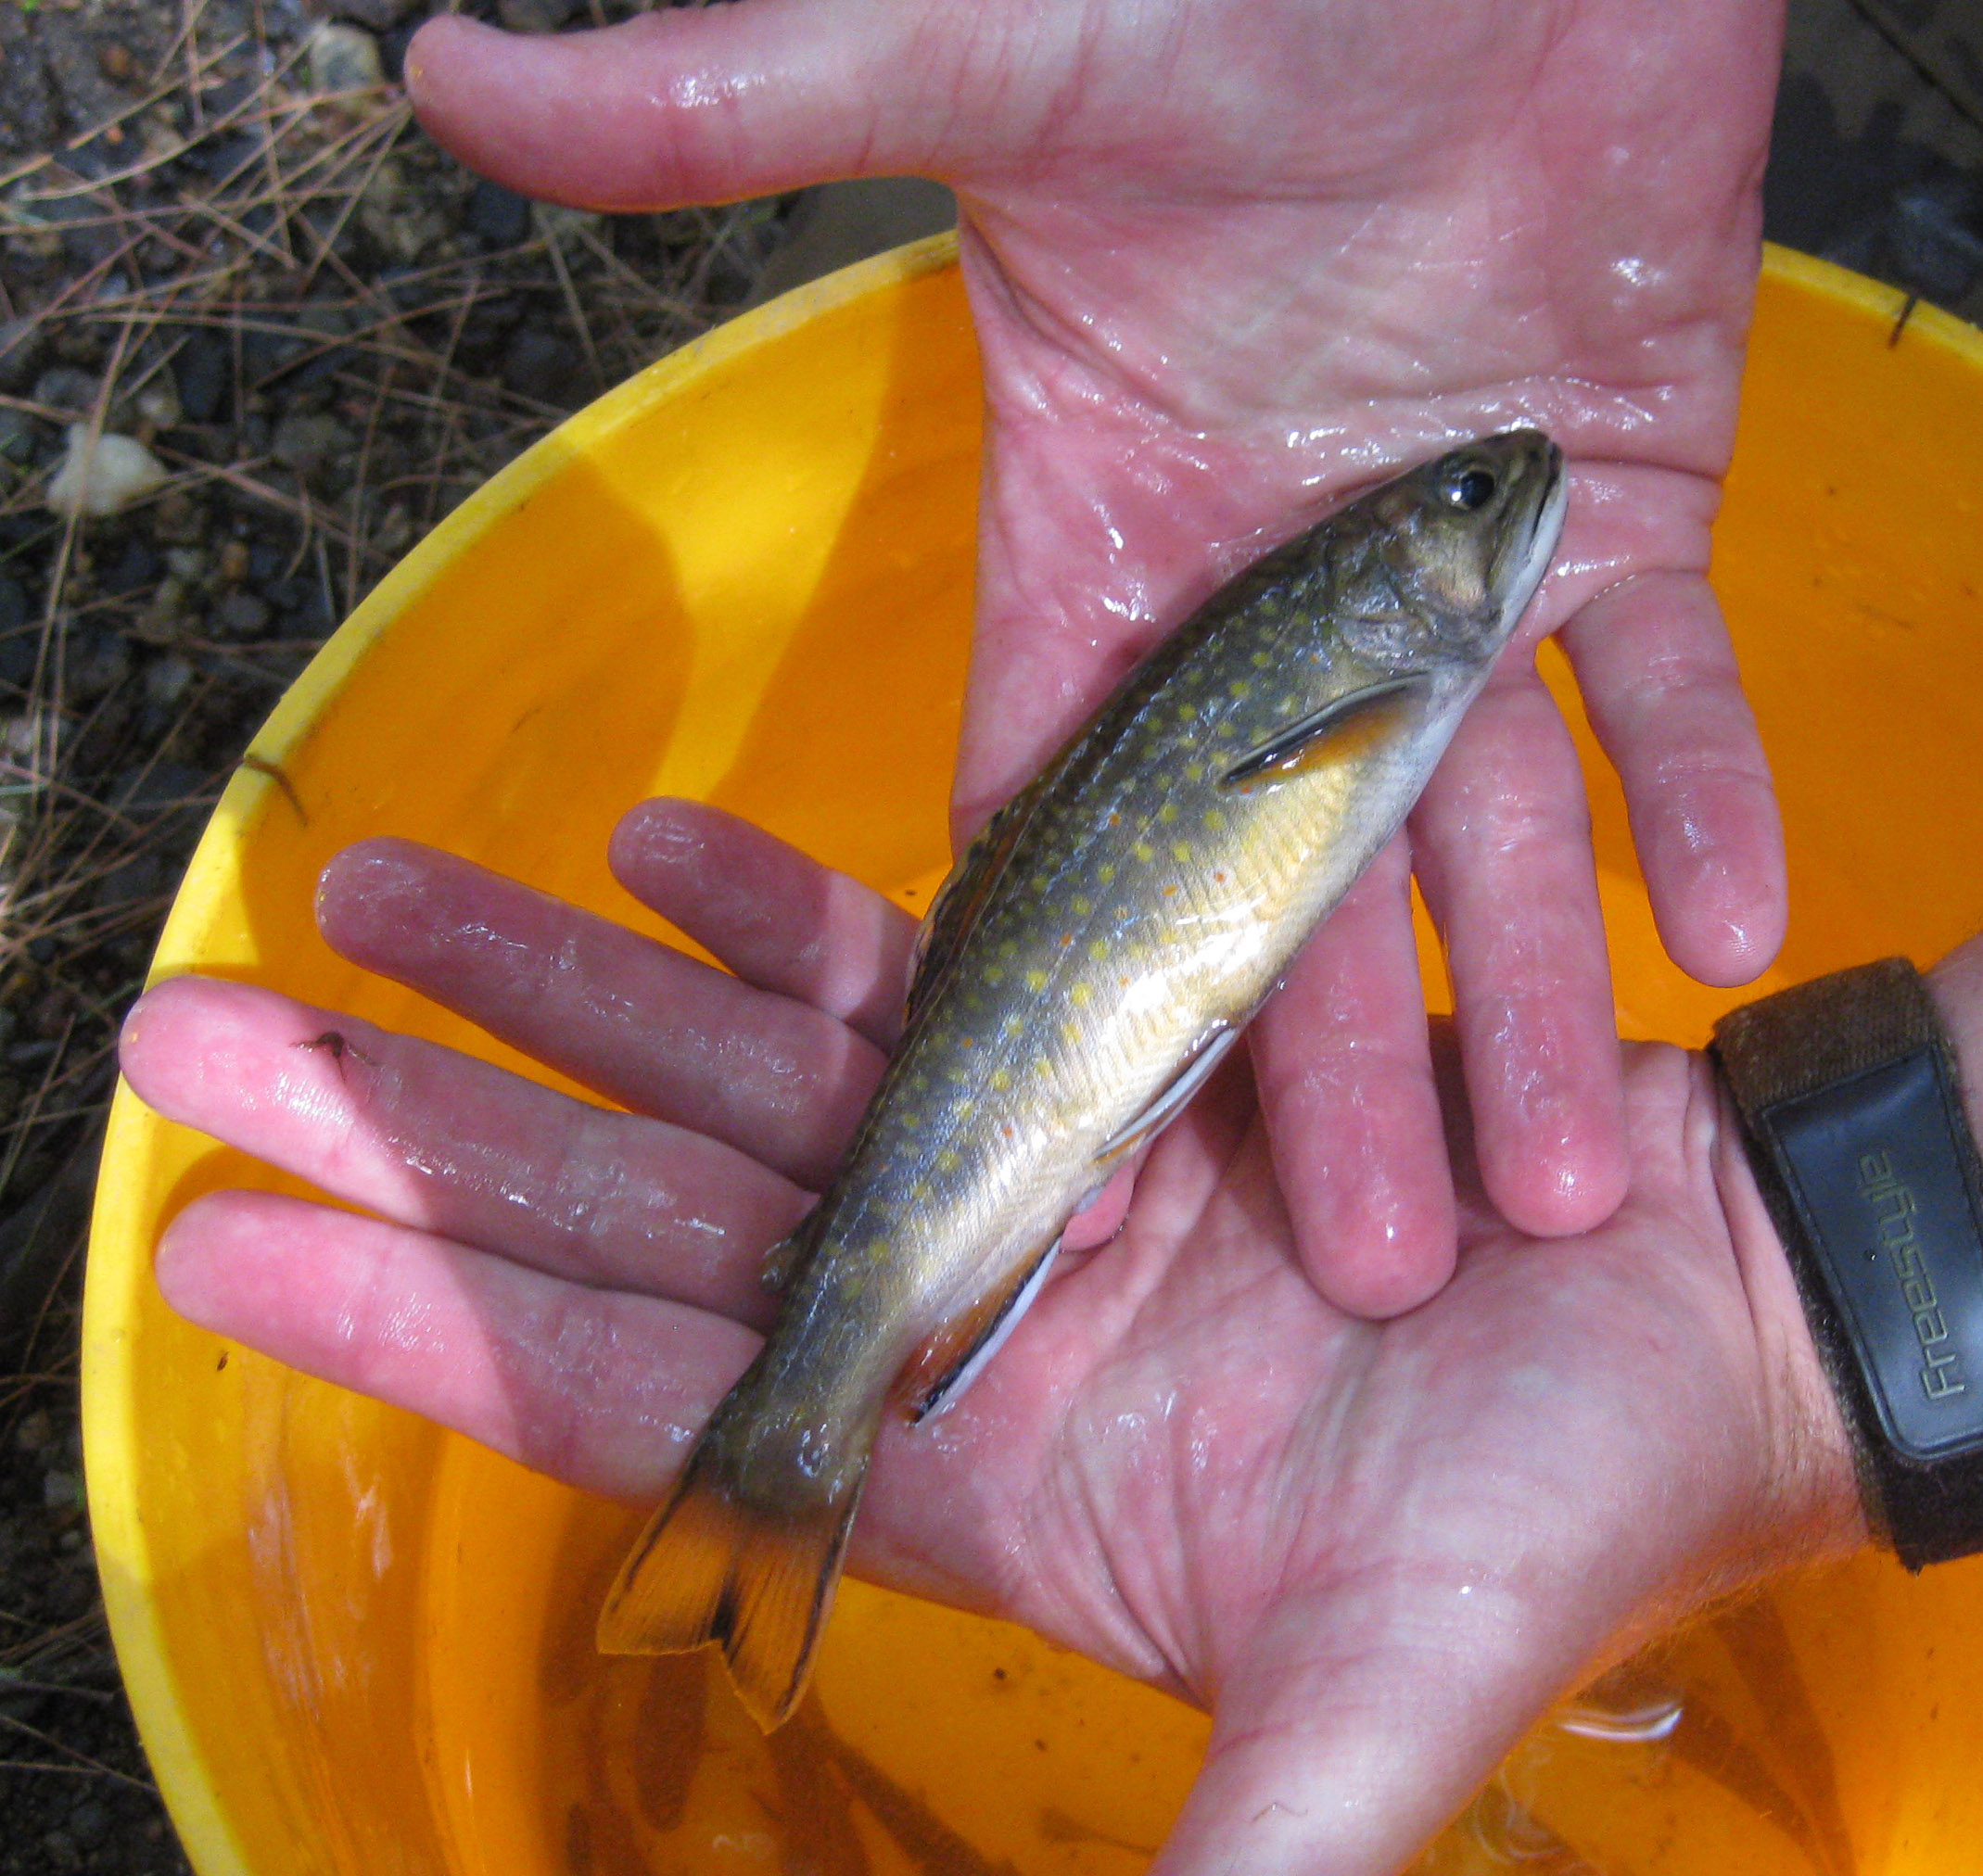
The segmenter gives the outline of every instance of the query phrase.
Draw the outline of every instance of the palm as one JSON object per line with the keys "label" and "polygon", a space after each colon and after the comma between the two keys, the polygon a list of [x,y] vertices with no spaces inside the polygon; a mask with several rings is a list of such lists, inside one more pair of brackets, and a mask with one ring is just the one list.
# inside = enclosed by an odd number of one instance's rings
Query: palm
{"label": "palm", "polygon": [[[619,208],[732,196],[843,174],[919,171],[956,184],[988,400],[976,650],[955,801],[970,828],[1026,777],[1138,653],[1239,557],[1355,484],[1458,435],[1535,422],[1565,443],[1578,475],[1569,536],[1532,631],[1563,629],[1597,729],[1621,770],[1660,926],[1678,961],[1712,982],[1742,982],[1768,962],[1782,932],[1782,869],[1770,785],[1704,571],[1719,476],[1727,463],[1756,259],[1757,188],[1774,65],[1777,0],[1698,0],[1653,11],[1621,1],[1443,0],[1190,0],[991,8],[943,0],[753,0],[750,7],[657,13],[606,33],[511,43],[451,19],[424,31],[408,67],[425,120],[475,165],[532,192]],[[1446,939],[1485,1190],[1511,1220],[1546,1233],[1595,1224],[1622,1193],[1626,1166],[1608,978],[1576,759],[1547,695],[1519,654],[1468,723],[1414,823],[1410,855]],[[1326,1295],[1359,1312],[1387,1314],[1430,1295],[1451,1267],[1453,1226],[1399,853],[1359,910],[1315,945],[1258,1033],[1266,1120],[1303,1260]]]}
{"label": "palm", "polygon": [[[1766,1326],[1798,1315],[1783,1274],[1731,1240],[1694,1068],[1675,1051],[1645,1050],[1630,1065],[1633,1191],[1612,1222],[1580,1241],[1528,1242],[1467,1193],[1460,1274],[1433,1303],[1384,1325],[1347,1318],[1318,1298],[1303,1273],[1247,1073],[1234,1063],[1150,1156],[1116,1239],[1057,1281],[953,1415],[885,1437],[857,1537],[856,1566],[888,1580],[1000,1611],[1214,1708],[1214,1751],[1173,1850],[1181,1868],[1246,1837],[1265,1867],[1382,1870],[1439,1823],[1541,1705],[1654,1610],[1676,1611],[1851,1522],[1849,1465],[1786,1480],[1771,1469],[1792,1412]],[[383,843],[337,863],[321,902],[335,943],[656,1118],[591,1110],[454,1056],[244,986],[181,981],[147,997],[126,1033],[125,1069],[144,1097],[382,1214],[371,1220],[264,1195],[218,1195],[184,1213],[159,1251],[160,1283],[188,1314],[303,1366],[418,1409],[583,1486],[648,1499],[664,1490],[680,1445],[744,1363],[767,1311],[754,1272],[831,1162],[883,1058],[908,943],[907,922],[871,895],[721,816],[675,805],[638,811],[615,843],[621,877],[736,969],[743,984],[445,857]]]}

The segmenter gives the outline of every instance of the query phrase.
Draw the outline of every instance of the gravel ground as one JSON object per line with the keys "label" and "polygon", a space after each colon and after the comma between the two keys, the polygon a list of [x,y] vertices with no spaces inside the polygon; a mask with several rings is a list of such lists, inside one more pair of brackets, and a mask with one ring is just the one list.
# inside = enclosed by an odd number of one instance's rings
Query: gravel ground
{"label": "gravel ground", "polygon": [[[595,393],[766,291],[942,221],[946,204],[928,185],[842,189],[721,209],[612,218],[542,209],[465,173],[412,127],[395,81],[422,0],[338,0],[332,33],[300,0],[29,0],[0,7],[0,1872],[170,1872],[185,1869],[133,1732],[103,1625],[82,1496],[75,1365],[81,1241],[117,1021],[135,993],[180,868],[224,779],[277,694],[375,580],[466,491]],[[1983,29],[1953,0],[1797,0],[1768,194],[1772,234],[1885,276],[1977,319],[1983,308]],[[465,9],[536,31],[620,16],[631,5],[507,0]]]}

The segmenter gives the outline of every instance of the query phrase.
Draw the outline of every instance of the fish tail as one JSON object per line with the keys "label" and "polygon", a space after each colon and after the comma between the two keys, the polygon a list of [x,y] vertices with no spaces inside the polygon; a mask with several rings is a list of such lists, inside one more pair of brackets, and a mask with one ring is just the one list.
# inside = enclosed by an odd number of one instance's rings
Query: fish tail
{"label": "fish tail", "polygon": [[812,1477],[798,1472],[774,1441],[772,1463],[765,1463],[750,1439],[749,1376],[717,1411],[672,1495],[642,1533],[608,1593],[598,1622],[597,1646],[607,1654],[669,1654],[718,1642],[744,1705],[767,1732],[787,1718],[804,1690],[832,1599],[867,1469],[868,1443]]}

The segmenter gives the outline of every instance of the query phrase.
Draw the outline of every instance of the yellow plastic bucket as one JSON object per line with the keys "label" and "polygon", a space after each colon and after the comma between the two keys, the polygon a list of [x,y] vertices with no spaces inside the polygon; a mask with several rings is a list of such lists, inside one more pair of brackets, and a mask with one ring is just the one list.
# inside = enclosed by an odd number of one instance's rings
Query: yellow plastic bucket
{"label": "yellow plastic bucket", "polygon": [[[699,1661],[603,1661],[589,1645],[595,1606],[634,1515],[551,1484],[429,1425],[301,1376],[173,1317],[153,1289],[148,1260],[165,1220],[203,1190],[285,1184],[268,1170],[153,1117],[121,1089],[110,1124],[89,1264],[83,1379],[89,1495],[109,1616],[146,1747],[200,1872],[705,1872],[781,1868],[788,1835],[809,1839],[807,1868],[1131,1871],[1165,1833],[1206,1736],[1201,1717],[1010,1629],[850,1584],[840,1602],[806,1720],[768,1747]],[[850,271],[744,318],[600,400],[468,501],[365,602],[278,708],[215,813],[165,932],[156,969],[235,975],[506,1060],[467,1027],[332,956],[310,917],[317,869],[351,839],[388,830],[456,850],[616,917],[639,919],[604,868],[606,830],[627,805],[659,791],[712,799],[885,890],[924,885],[946,858],[944,802],[966,662],[979,422],[976,361],[952,244],[939,239]],[[1983,923],[1983,529],[1977,512],[1983,341],[1926,310],[1890,345],[1899,295],[1809,260],[1772,255],[1715,569],[1778,772],[1788,825],[1795,906],[1780,982],[1896,948],[1927,959]],[[1836,1876],[1964,1869],[1983,1841],[1983,1565],[1954,1565],[1916,1581],[1874,1558],[1791,1582],[1633,1669],[1590,1711],[1542,1727],[1426,1868],[1457,1872],[1526,1846],[1554,1870]],[[1585,740],[1624,1026],[1697,1042],[1731,996],[1689,984],[1659,953],[1613,781]]]}

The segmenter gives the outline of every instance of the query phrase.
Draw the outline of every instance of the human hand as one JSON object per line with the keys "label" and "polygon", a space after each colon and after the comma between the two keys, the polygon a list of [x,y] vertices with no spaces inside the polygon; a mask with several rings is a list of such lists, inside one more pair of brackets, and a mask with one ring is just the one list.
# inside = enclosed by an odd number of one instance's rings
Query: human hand
{"label": "human hand", "polygon": [[[1599,736],[1621,770],[1661,935],[1680,965],[1710,982],[1746,982],[1774,956],[1785,919],[1780,839],[1767,771],[1705,572],[1757,268],[1760,183],[1776,64],[1780,0],[1580,0],[1548,8],[1511,0],[1163,0],[1161,5],[965,6],[947,0],[751,0],[749,6],[663,9],[606,32],[514,40],[452,17],[422,29],[406,69],[423,121],[476,168],[530,193],[617,209],[737,197],[846,174],[919,171],[954,184],[987,394],[975,648],[954,805],[961,836],[1033,772],[1123,671],[1236,564],[1354,488],[1465,436],[1533,423],[1567,448],[1575,491],[1557,572],[1435,780],[1409,831],[1409,858],[1445,939],[1484,1189],[1512,1223],[1543,1234],[1589,1228],[1619,1202],[1630,1168],[1608,974],[1577,757],[1530,657],[1541,635],[1560,629]],[[1276,1170],[1294,1201],[1299,1250],[1326,1296],[1354,1313],[1389,1314],[1430,1296],[1450,1272],[1455,1233],[1400,846],[1307,953],[1253,1033]]]}
{"label": "human hand", "polygon": [[[1455,1281],[1419,1311],[1377,1325],[1332,1309],[1305,1279],[1243,1058],[1234,1059],[1157,1144],[1115,1240],[1056,1275],[975,1388],[941,1422],[883,1432],[854,1535],[853,1567],[883,1581],[1007,1616],[1212,1710],[1212,1751],[1159,1869],[1385,1872],[1432,1833],[1551,1699],[1690,1610],[1773,1568],[1863,1541],[1850,1456],[1782,1255],[1703,1063],[1672,1048],[1636,1046],[1624,1057],[1629,1190],[1612,1218],[1583,1236],[1534,1241],[1505,1223],[1480,1193],[1458,1083],[1449,1074],[1462,1248]],[[271,1194],[219,1193],[187,1208],[159,1248],[159,1281],[176,1308],[291,1363],[419,1411],[580,1487],[656,1501],[769,1321],[756,1265],[829,1173],[879,1071],[897,1011],[910,926],[879,897],[717,811],[662,802],[629,816],[612,848],[621,881],[732,967],[735,979],[450,857],[389,841],[353,848],[327,871],[319,915],[333,944],[636,1110],[600,1111],[454,1054],[245,985],[183,978],[148,993],[126,1027],[124,1070],[153,1107],[299,1173],[371,1218]],[[1960,1046],[1983,1047],[1983,946],[1943,968],[1944,1006]]]}

